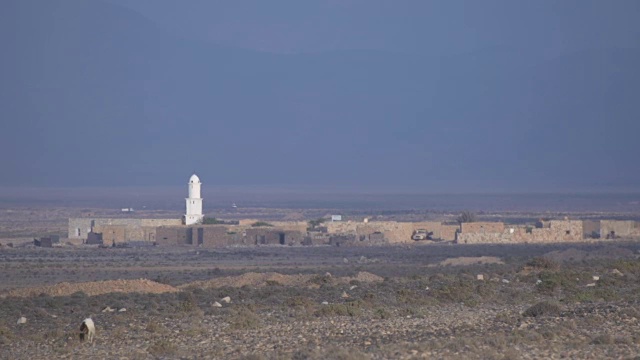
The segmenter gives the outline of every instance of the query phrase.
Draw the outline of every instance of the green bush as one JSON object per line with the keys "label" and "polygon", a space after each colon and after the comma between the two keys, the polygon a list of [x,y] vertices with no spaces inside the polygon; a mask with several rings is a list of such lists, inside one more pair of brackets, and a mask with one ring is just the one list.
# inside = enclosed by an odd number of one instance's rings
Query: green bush
{"label": "green bush", "polygon": [[542,282],[537,285],[537,289],[540,293],[547,294],[551,294],[560,289],[569,290],[573,290],[577,286],[575,274],[569,274],[565,272],[553,272],[545,271],[539,274],[539,278]]}

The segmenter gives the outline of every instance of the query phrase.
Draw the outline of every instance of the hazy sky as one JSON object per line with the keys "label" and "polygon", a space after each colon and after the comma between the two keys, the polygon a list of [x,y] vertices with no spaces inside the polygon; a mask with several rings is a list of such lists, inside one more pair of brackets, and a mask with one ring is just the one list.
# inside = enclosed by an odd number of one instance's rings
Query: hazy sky
{"label": "hazy sky", "polygon": [[361,0],[324,1],[88,0],[4,0],[0,2],[0,164],[0,186],[156,186],[184,184],[194,169],[208,185],[330,188],[411,192],[640,190],[640,14],[639,1],[395,1]]}

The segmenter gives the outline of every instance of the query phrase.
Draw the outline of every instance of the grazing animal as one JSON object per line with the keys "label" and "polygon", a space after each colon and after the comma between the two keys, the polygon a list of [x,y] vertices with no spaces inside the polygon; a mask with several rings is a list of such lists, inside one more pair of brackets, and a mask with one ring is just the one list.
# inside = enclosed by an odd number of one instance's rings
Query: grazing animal
{"label": "grazing animal", "polygon": [[80,327],[80,341],[85,341],[86,339],[89,343],[93,343],[94,338],[95,334],[95,326],[93,320],[90,318],[86,318],[82,323]]}

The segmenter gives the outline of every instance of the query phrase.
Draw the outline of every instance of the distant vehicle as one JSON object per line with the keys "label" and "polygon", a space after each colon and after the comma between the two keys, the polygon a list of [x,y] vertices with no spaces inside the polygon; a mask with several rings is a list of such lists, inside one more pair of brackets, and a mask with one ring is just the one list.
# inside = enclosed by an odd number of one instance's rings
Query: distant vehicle
{"label": "distant vehicle", "polygon": [[424,229],[419,229],[415,230],[412,236],[412,239],[416,241],[423,240],[431,240],[431,236],[433,235],[433,232],[428,232]]}

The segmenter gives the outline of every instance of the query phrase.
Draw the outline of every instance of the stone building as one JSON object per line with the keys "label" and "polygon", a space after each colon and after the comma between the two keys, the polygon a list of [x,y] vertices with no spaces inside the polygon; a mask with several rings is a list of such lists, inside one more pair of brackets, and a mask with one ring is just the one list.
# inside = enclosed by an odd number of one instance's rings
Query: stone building
{"label": "stone building", "polygon": [[615,239],[622,238],[631,239],[640,238],[640,223],[632,220],[592,220],[590,221],[584,221],[584,229],[585,235],[591,238]]}
{"label": "stone building", "polygon": [[34,239],[34,245],[37,247],[41,247],[50,248],[54,246],[55,245],[60,244],[59,237],[60,236],[54,235],[46,237],[42,237],[38,239]]}
{"label": "stone building", "polygon": [[142,219],[120,218],[70,218],[68,226],[68,238],[86,240],[89,232],[101,233],[106,244],[119,243],[131,241],[141,241],[156,242],[156,230],[158,226],[179,225],[183,224],[181,219]]}
{"label": "stone building", "polygon": [[552,221],[542,222],[535,227],[529,226],[516,226],[506,225],[502,223],[469,223],[469,226],[464,226],[468,223],[463,223],[461,227],[461,231],[457,234],[456,242],[462,244],[499,243],[542,243],[565,242],[575,242],[583,240],[583,225],[581,220],[550,220]]}
{"label": "stone building", "polygon": [[353,235],[357,240],[363,236],[367,237],[374,233],[378,233],[382,234],[387,243],[413,243],[412,236],[416,230],[425,230],[429,233],[432,233],[432,239],[447,240],[451,241],[455,239],[455,234],[459,226],[447,225],[437,222],[411,222],[379,221],[357,222],[346,221],[348,222],[332,222],[326,224],[327,232],[334,235]]}
{"label": "stone building", "polygon": [[176,226],[184,224],[190,225],[201,223],[204,217],[202,211],[201,184],[199,177],[195,173],[189,178],[188,189],[188,198],[186,198],[186,212],[182,219],[150,219],[128,218],[94,218],[90,217],[82,218],[70,218],[68,226],[68,239],[86,240],[89,233],[97,233],[102,234],[102,241],[109,245],[132,241],[139,241],[156,242],[156,229],[161,226]]}
{"label": "stone building", "polygon": [[87,235],[86,244],[95,245],[102,245],[104,244],[103,240],[102,233],[97,233],[91,232]]}
{"label": "stone building", "polygon": [[267,245],[302,245],[305,239],[306,233],[300,231],[274,227],[251,227],[235,225],[197,225],[195,226],[165,226],[157,228],[157,236],[156,241],[157,245],[172,246],[178,245],[185,246],[217,247],[234,246]]}

